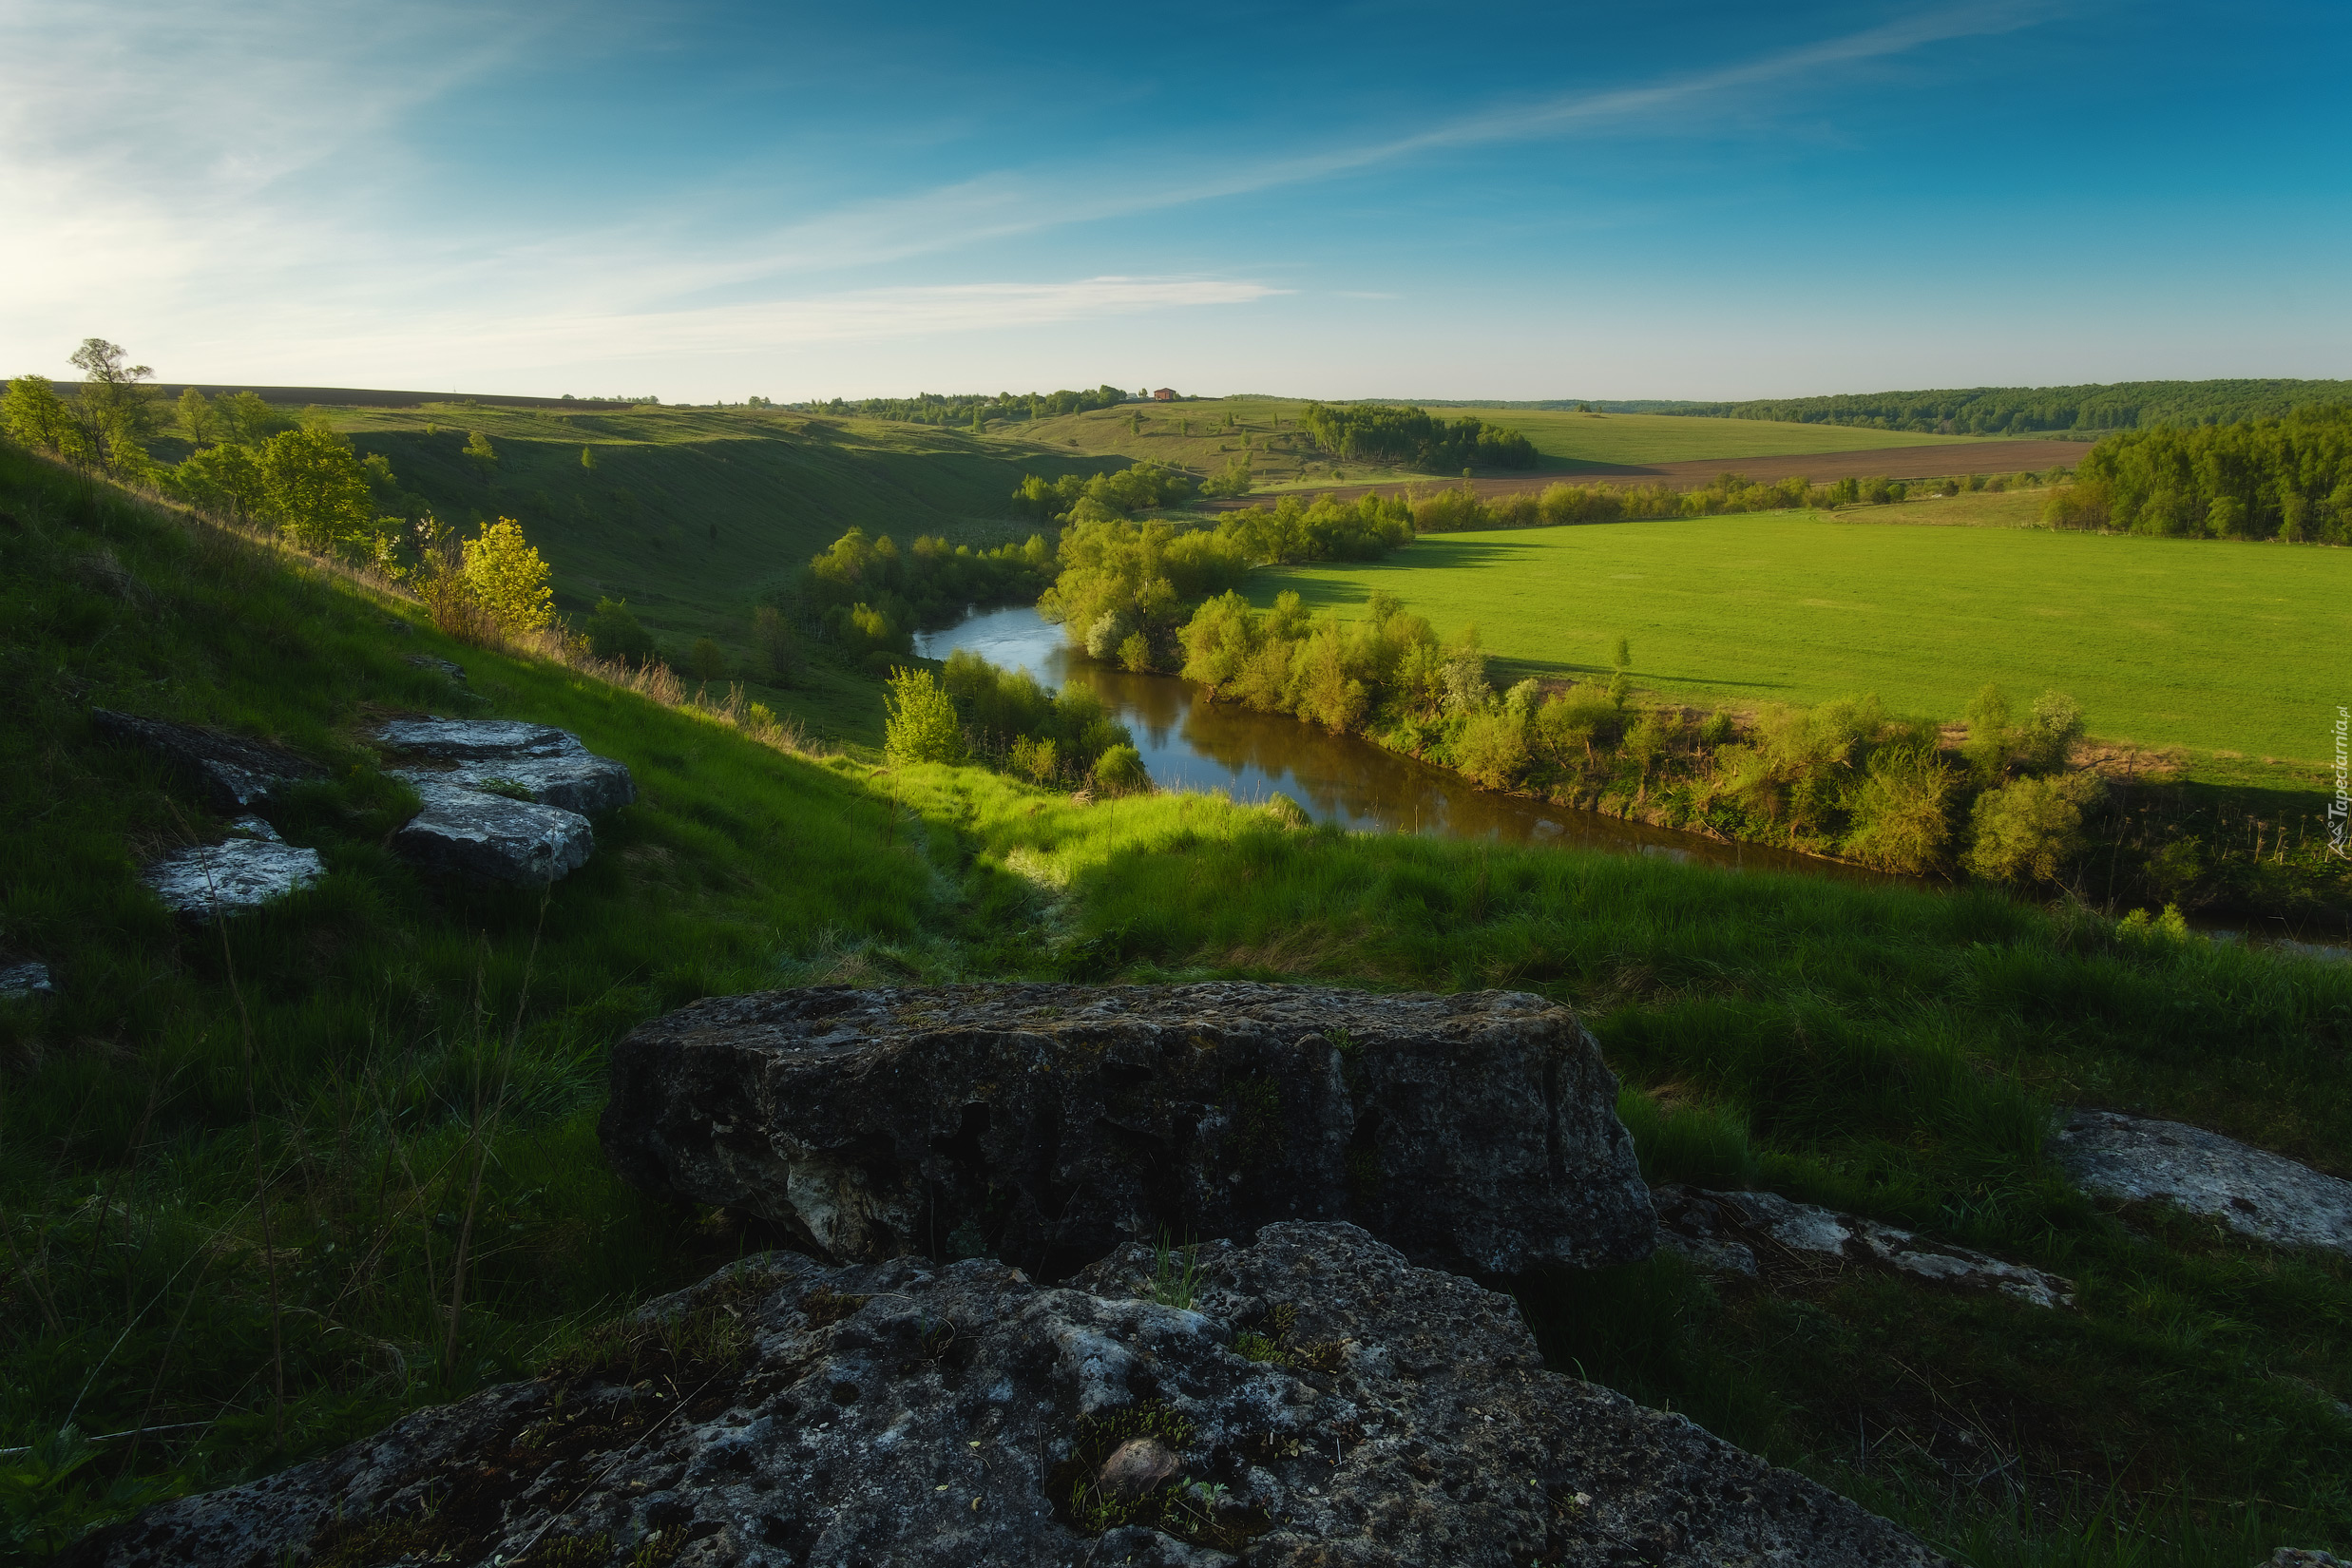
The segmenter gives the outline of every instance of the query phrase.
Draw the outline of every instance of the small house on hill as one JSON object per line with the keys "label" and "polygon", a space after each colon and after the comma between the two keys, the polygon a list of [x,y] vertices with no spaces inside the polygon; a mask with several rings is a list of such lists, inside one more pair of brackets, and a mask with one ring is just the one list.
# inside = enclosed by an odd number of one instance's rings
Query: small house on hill
{"label": "small house on hill", "polygon": [[1165,388],[1153,390],[1151,396],[1154,401],[1175,401],[1177,395],[1173,389]]}

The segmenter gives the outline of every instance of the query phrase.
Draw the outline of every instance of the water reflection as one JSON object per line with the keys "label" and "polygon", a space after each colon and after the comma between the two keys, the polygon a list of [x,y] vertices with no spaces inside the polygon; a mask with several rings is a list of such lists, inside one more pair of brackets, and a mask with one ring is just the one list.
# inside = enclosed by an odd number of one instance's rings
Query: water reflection
{"label": "water reflection", "polygon": [[965,647],[1001,666],[1024,669],[1051,687],[1076,680],[1096,690],[1130,728],[1153,779],[1164,789],[1205,793],[1219,790],[1245,803],[1287,794],[1315,818],[1357,831],[1402,832],[1513,843],[1558,845],[1726,866],[1790,870],[1861,881],[1899,880],[1880,873],[1768,848],[1725,842],[1477,789],[1451,773],[1291,718],[1203,699],[1198,687],[1172,677],[1132,675],[1071,656],[1060,627],[1045,623],[1032,607],[979,612],[955,627],[918,637],[917,652],[940,660]]}

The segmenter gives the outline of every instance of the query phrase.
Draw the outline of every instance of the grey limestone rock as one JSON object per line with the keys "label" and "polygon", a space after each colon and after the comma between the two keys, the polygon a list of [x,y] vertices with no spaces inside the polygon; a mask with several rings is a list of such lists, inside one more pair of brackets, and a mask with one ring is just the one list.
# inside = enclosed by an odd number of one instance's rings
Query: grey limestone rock
{"label": "grey limestone rock", "polygon": [[135,746],[161,759],[198,790],[207,809],[225,816],[247,813],[291,781],[323,775],[320,766],[281,747],[201,727],[92,708],[92,725],[102,737],[119,744]]}
{"label": "grey limestone rock", "polygon": [[532,885],[556,881],[586,863],[594,848],[593,829],[586,816],[560,807],[519,800],[446,782],[443,774],[397,772],[419,794],[424,808],[392,834],[394,851],[428,870],[486,880]]}
{"label": "grey limestone rock", "polygon": [[451,660],[427,654],[418,653],[403,656],[405,661],[413,666],[441,674],[455,682],[464,683],[468,680],[467,673],[463,666]]}
{"label": "grey limestone rock", "polygon": [[506,760],[521,756],[552,757],[583,754],[584,749],[575,736],[557,728],[515,720],[461,720],[430,718],[388,722],[377,731],[377,739],[391,749],[446,760]]}
{"label": "grey limestone rock", "polygon": [[2054,1158],[2087,1191],[2125,1201],[2163,1200],[2189,1213],[2213,1217],[2243,1234],[2264,1242],[2352,1254],[2352,1182],[2322,1174],[2288,1158],[2190,1125],[2094,1110],[2075,1112],[2048,1144]]}
{"label": "grey limestone rock", "polygon": [[408,779],[430,778],[446,785],[497,794],[527,796],[530,801],[591,816],[632,803],[636,796],[632,774],[624,764],[588,753],[576,736],[559,729],[508,720],[428,720],[390,722],[377,732],[377,738],[391,749],[451,763],[445,772],[403,772]]}
{"label": "grey limestone rock", "polygon": [[46,999],[56,994],[50,968],[45,964],[31,961],[0,963],[0,1000],[13,1001]]}
{"label": "grey limestone rock", "polygon": [[1474,1272],[1516,1272],[1539,1263],[1596,1264],[1647,1256],[1655,1222],[1598,1048],[1569,1011],[1530,994],[1382,995],[1304,986],[1218,983],[1160,987],[985,985],[868,990],[824,987],[706,1000],[640,1028],[615,1048],[602,1145],[623,1177],[657,1194],[741,1208],[782,1225],[819,1254],[845,1261],[986,1252],[1051,1278],[1131,1237],[1246,1235],[1279,1219],[1351,1219],[1419,1262]]}
{"label": "grey limestone rock", "polygon": [[[1900,1529],[1797,1474],[1769,1466],[1687,1422],[1545,1369],[1512,1301],[1457,1276],[1423,1270],[1348,1224],[1270,1225],[1251,1247],[1203,1246],[1189,1310],[1155,1301],[1152,1250],[1127,1246],[1061,1289],[987,1259],[939,1267],[909,1258],[831,1270],[794,1254],[756,1256],[652,1308],[541,1382],[507,1386],[403,1419],[378,1436],[258,1482],[165,1503],[82,1541],[62,1559],[67,1568],[265,1568],[334,1560],[382,1564],[662,1561],[692,1568],[969,1563],[1003,1568],[1157,1563],[1162,1568],[1521,1568],[1522,1564],[1922,1568],[1940,1560]],[[1174,1456],[1168,1479],[1131,1502],[1113,1502],[1093,1483],[1109,1453],[1145,1435]]]}
{"label": "grey limestone rock", "polygon": [[151,863],[142,873],[142,878],[170,908],[185,919],[200,921],[254,908],[312,884],[325,873],[316,851],[285,844],[264,827],[268,836],[239,837],[181,851]]}
{"label": "grey limestone rock", "polygon": [[1724,1193],[1670,1185],[1652,1190],[1660,1223],[1660,1244],[1712,1270],[1759,1277],[1775,1272],[1772,1266],[1781,1257],[1816,1258],[1884,1269],[1957,1289],[1998,1291],[2041,1308],[2070,1307],[2075,1300],[2070,1280],[1947,1243],[1928,1241],[1896,1227],[1758,1192]]}

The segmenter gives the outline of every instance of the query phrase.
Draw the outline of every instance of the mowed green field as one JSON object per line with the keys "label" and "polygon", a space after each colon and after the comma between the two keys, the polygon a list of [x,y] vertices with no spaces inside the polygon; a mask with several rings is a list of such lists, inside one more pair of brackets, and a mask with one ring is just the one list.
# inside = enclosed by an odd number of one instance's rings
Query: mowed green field
{"label": "mowed green field", "polygon": [[[1331,482],[1332,460],[1306,445],[1301,423],[1307,401],[1252,397],[1181,403],[1143,404],[994,427],[1000,430],[1070,452],[1116,456],[1212,473],[1241,455],[1246,433],[1262,488]],[[1946,444],[1966,449],[1979,438],[1751,420],[1633,414],[1590,415],[1553,411],[1442,408],[1428,411],[1447,420],[1472,416],[1524,434],[1541,455],[1543,469],[1572,473],[1587,468],[1868,450]],[[1414,470],[1342,461],[1336,465],[1354,482],[1413,476]],[[1965,460],[1955,462],[1956,471],[1967,471]],[[1230,412],[1236,428],[1223,428]]]}
{"label": "mowed green field", "polygon": [[2352,643],[2352,552],[2286,545],[2179,541],[1999,528],[1895,526],[1787,512],[1425,537],[1380,563],[1259,573],[1251,593],[1260,604],[1293,587],[1314,607],[1348,614],[1375,588],[1395,595],[1447,637],[1473,621],[1505,674],[1575,675],[1605,668],[1616,637],[1630,639],[1635,684],[1693,703],[1809,702],[1875,692],[1893,712],[1956,719],[1981,685],[1998,681],[2023,701],[2055,686],[2082,703],[2094,737],[2313,762],[2327,755],[2337,703],[2352,700],[2343,649]]}

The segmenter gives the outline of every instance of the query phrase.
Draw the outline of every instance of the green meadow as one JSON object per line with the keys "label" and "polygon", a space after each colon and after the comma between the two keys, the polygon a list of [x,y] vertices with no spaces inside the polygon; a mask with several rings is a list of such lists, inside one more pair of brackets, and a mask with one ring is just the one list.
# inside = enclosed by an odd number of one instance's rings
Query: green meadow
{"label": "green meadow", "polygon": [[1262,604],[1293,588],[1313,607],[1347,613],[1373,591],[1391,593],[1447,635],[1475,622],[1486,649],[1513,672],[1560,678],[1606,670],[1616,637],[1630,639],[1635,683],[1692,704],[1744,707],[1875,692],[1892,711],[1956,720],[1978,689],[1998,682],[2024,699],[2055,686],[2081,702],[2094,736],[2148,746],[2311,762],[2326,755],[2336,703],[2345,700],[2340,650],[2352,641],[2352,552],[2282,545],[2089,535],[2017,528],[1884,526],[1872,518],[1935,517],[1936,502],[1848,513],[1792,512],[1426,536],[1378,563],[1295,568],[1259,575],[1250,592]]}
{"label": "green meadow", "polygon": [[[194,523],[0,447],[0,954],[49,964],[58,996],[0,1007],[0,1556],[38,1558],[154,1498],[262,1474],[488,1384],[529,1374],[600,1321],[776,1238],[736,1214],[663,1208],[615,1180],[595,1143],[607,1047],[633,1024],[698,997],[790,984],[1027,978],[1135,983],[1225,976],[1386,988],[1525,987],[1580,1008],[1625,1084],[1620,1105],[1651,1178],[1756,1185],[1884,1217],[2067,1273],[2082,1305],[2064,1314],[1856,1272],[1791,1298],[1703,1278],[1676,1260],[1513,1282],[1556,1367],[1606,1382],[1888,1510],[1972,1565],[2230,1564],[2349,1530],[2352,1269],[2082,1198],[2042,1154],[2054,1105],[2083,1101],[2194,1119],[2342,1174],[2352,1106],[2342,1071],[2352,969],[2007,901],[1472,842],[1293,830],[1276,813],[1197,795],[1081,801],[976,768],[877,768],[859,755],[813,756],[538,659],[451,642],[416,610],[268,544]],[[560,723],[637,772],[641,800],[598,821],[598,856],[543,896],[426,878],[384,848],[411,801],[363,739],[385,713],[426,710]],[[276,908],[210,928],[179,927],[136,880],[142,860],[219,829],[166,774],[94,736],[91,703],[223,726],[294,745],[332,767],[278,811],[285,836],[320,851],[327,877]],[[2006,1465],[1982,1482],[1939,1463],[1960,1428]],[[409,660],[418,653],[460,661],[464,687]]]}
{"label": "green meadow", "polygon": [[[1131,405],[995,428],[1071,452],[1155,462],[1205,473],[1217,471],[1248,450],[1262,487],[1275,488],[1331,482],[1334,467],[1353,481],[1457,477],[1332,459],[1310,449],[1300,428],[1306,400],[1246,397],[1176,403]],[[1533,410],[1446,408],[1429,411],[1447,419],[1475,417],[1524,434],[1541,455],[1541,470],[1572,473],[1597,466],[1635,466],[1670,462],[1826,453],[1950,444],[1965,449],[1973,438],[1791,423],[1644,414],[1594,414]],[[1966,472],[1967,461],[1956,455],[1955,469]]]}

